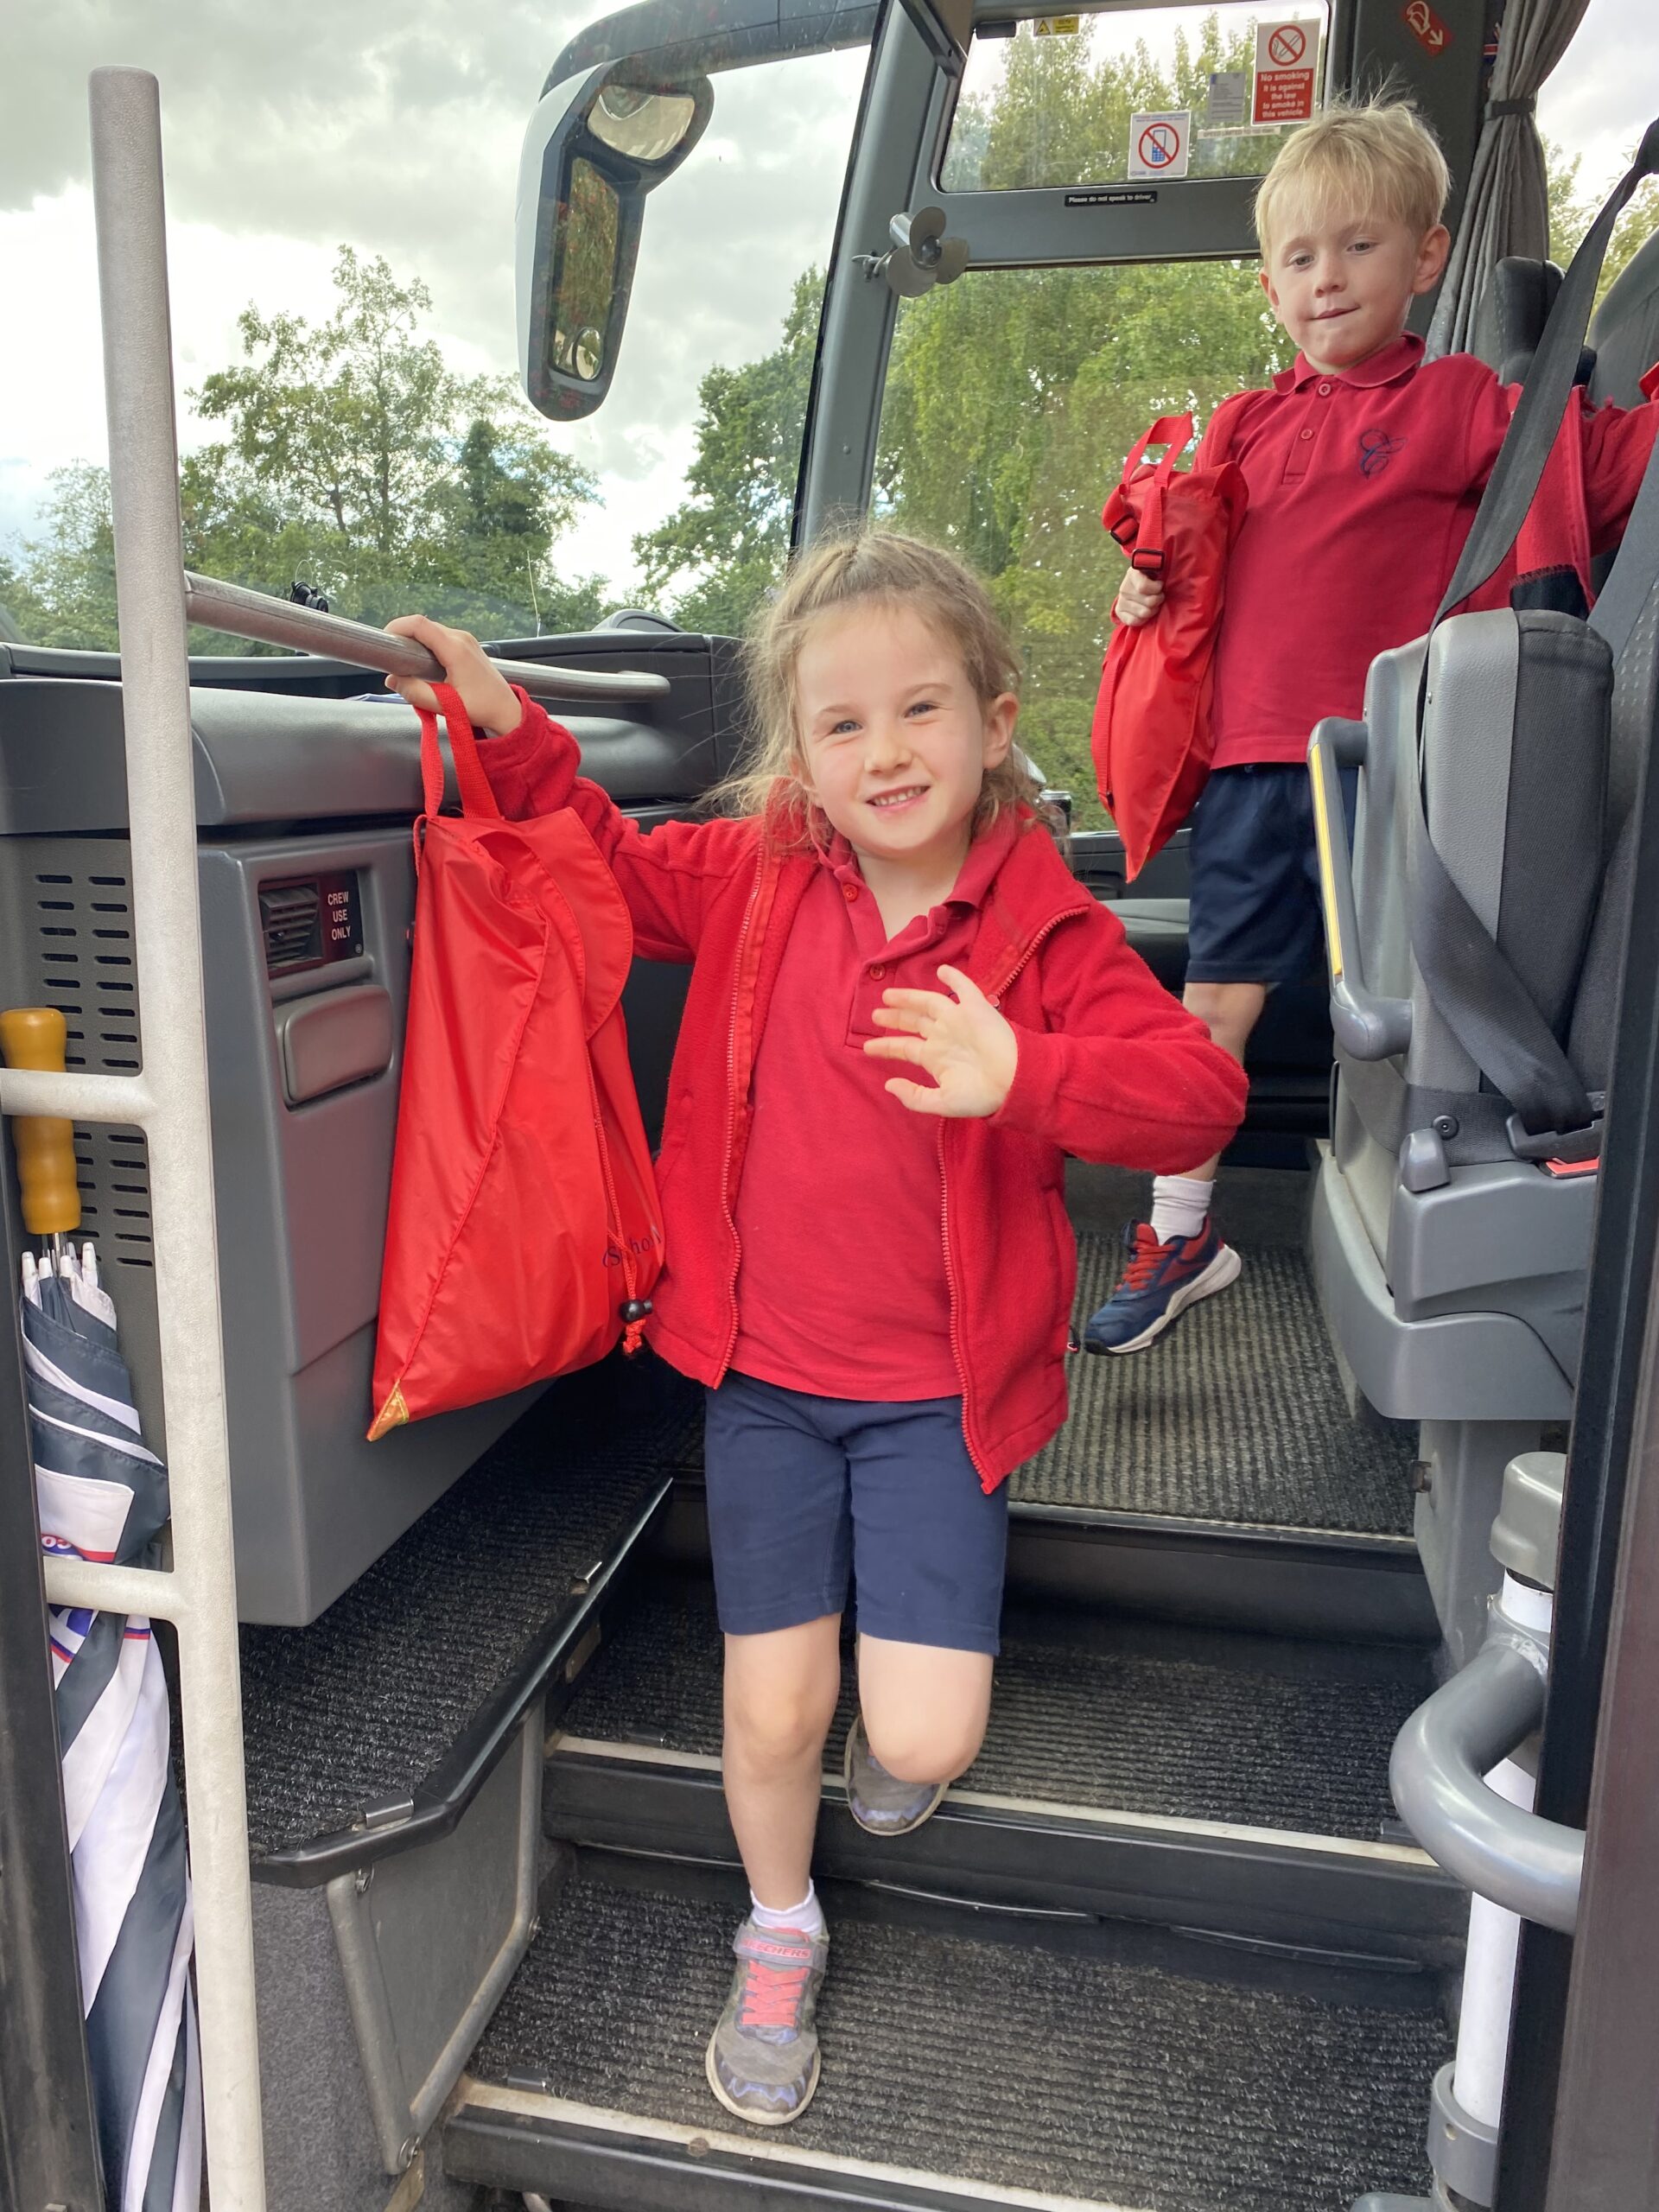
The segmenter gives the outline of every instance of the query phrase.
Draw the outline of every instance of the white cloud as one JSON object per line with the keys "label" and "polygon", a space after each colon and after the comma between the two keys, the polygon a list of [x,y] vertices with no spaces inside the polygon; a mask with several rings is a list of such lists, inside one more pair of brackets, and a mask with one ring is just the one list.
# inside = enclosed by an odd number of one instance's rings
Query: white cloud
{"label": "white cloud", "polygon": [[1602,196],[1616,181],[1646,126],[1659,111],[1659,49],[1656,44],[1653,0],[1592,0],[1566,56],[1541,90],[1538,104],[1538,122],[1542,133],[1568,153],[1582,155],[1580,185],[1587,195]]}

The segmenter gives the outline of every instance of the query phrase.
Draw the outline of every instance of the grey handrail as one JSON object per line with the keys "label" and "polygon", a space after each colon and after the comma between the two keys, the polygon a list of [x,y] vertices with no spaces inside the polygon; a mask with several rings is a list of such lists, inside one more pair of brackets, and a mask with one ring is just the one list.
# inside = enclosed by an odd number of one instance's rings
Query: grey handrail
{"label": "grey handrail", "polygon": [[1537,1666],[1512,1643],[1494,1639],[1410,1717],[1396,1741],[1390,1763],[1390,1785],[1401,1818],[1430,1857],[1472,1891],[1528,1919],[1569,1934],[1576,1923],[1585,1845],[1584,1834],[1516,1807],[1487,1787],[1483,1777],[1531,1735],[1543,1716],[1547,1685]]}
{"label": "grey handrail", "polygon": [[1339,772],[1341,767],[1363,765],[1369,735],[1364,723],[1330,716],[1317,724],[1309,744],[1308,764],[1313,782],[1317,852],[1325,918],[1332,1027],[1339,1044],[1355,1058],[1374,1062],[1404,1052],[1410,1039],[1412,1015],[1409,1000],[1379,995],[1367,988],[1360,963],[1358,929],[1352,878],[1352,861]]}
{"label": "grey handrail", "polygon": [[[185,570],[185,599],[189,621],[211,629],[340,659],[387,674],[431,680],[443,677],[442,665],[427,649],[415,642],[365,624]],[[604,671],[497,658],[494,664],[507,679],[534,696],[610,702],[637,702],[667,695],[669,680],[660,674],[635,671]]]}

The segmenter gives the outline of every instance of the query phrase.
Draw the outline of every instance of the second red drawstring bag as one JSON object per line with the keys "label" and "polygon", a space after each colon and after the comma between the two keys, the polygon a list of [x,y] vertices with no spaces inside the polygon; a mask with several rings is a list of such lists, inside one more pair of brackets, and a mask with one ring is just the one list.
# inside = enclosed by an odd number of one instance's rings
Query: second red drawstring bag
{"label": "second red drawstring bag", "polygon": [[410,987],[373,1379],[372,1440],[407,1421],[499,1396],[598,1360],[620,1339],[637,1344],[663,1260],[663,1243],[653,1171],[632,1078],[620,998],[632,956],[632,920],[607,864],[579,817],[567,810],[521,822],[503,819],[479,760],[473,730],[453,689],[437,684],[462,804],[460,817],[440,814],[445,779],[435,715],[421,715],[424,811],[415,830],[418,879]]}
{"label": "second red drawstring bag", "polygon": [[[1123,840],[1128,877],[1135,876],[1186,818],[1206,779],[1213,747],[1210,711],[1214,651],[1222,609],[1228,556],[1247,509],[1245,480],[1236,463],[1224,460],[1179,472],[1175,464],[1192,435],[1192,417],[1183,415],[1157,420],[1131,449],[1120,482],[1103,512],[1103,522],[1139,570],[1164,582],[1166,596],[1154,618],[1143,626],[1117,626],[1108,644],[1091,734],[1091,749],[1103,803]],[[1166,447],[1156,465],[1144,462],[1148,446]]]}

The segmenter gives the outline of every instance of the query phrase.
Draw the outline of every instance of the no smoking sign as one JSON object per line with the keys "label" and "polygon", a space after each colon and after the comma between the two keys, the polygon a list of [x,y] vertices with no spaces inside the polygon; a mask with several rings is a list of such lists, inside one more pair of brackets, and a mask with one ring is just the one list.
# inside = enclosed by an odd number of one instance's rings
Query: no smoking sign
{"label": "no smoking sign", "polygon": [[1130,117],[1128,176],[1132,181],[1184,177],[1187,173],[1191,148],[1191,111],[1136,113]]}
{"label": "no smoking sign", "polygon": [[1256,32],[1255,74],[1251,119],[1255,124],[1279,125],[1309,120],[1313,113],[1319,26],[1303,19],[1259,22]]}

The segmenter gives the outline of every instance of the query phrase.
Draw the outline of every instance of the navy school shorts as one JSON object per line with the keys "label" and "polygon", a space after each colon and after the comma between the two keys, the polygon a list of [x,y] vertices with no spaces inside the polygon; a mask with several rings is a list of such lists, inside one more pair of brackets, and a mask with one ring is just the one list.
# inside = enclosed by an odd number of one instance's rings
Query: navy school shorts
{"label": "navy school shorts", "polygon": [[859,1630],[884,1639],[997,1654],[1008,1520],[1006,1483],[987,1497],[964,1445],[960,1397],[880,1403],[816,1396],[730,1372],[718,1389],[706,1391],[705,1475],[719,1624],[728,1635],[764,1634],[844,1611],[853,1582]]}
{"label": "navy school shorts", "polygon": [[[1272,762],[1224,767],[1211,773],[1191,821],[1187,982],[1277,983],[1300,982],[1315,970],[1322,956],[1324,936],[1310,778],[1305,765]],[[1344,807],[1351,838],[1357,779],[1354,769],[1342,770]]]}

